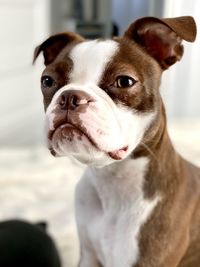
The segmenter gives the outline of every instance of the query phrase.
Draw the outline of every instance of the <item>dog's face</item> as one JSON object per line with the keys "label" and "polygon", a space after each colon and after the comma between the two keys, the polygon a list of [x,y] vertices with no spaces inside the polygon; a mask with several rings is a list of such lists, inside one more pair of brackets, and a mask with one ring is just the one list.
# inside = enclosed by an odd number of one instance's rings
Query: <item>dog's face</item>
{"label": "dog's face", "polygon": [[[193,41],[195,34],[195,25],[191,17],[160,20],[155,18],[144,18],[137,21],[130,26],[122,38],[114,38],[110,40],[86,40],[76,34],[70,33],[59,34],[49,38],[35,50],[35,59],[43,50],[46,67],[42,75],[41,84],[46,114],[47,132],[50,150],[55,155],[61,156],[70,155],[87,164],[106,165],[116,160],[120,160],[126,157],[139,146],[151,126],[156,119],[160,110],[160,102],[159,85],[162,71],[167,68],[181,58],[183,53],[182,40]],[[181,27],[190,24],[187,29]]]}
{"label": "dog's face", "polygon": [[[47,66],[42,76],[42,89],[44,96],[44,101],[46,110],[47,128],[50,147],[56,155],[72,155],[82,161],[89,163],[94,162],[100,164],[108,163],[114,160],[122,159],[135,149],[141,140],[145,131],[148,127],[155,116],[155,104],[158,100],[158,91],[150,88],[158,88],[160,72],[160,68],[154,60],[142,58],[143,54],[137,46],[122,39],[123,40],[106,40],[84,41],[76,44],[69,49],[63,49],[61,57],[53,63]],[[147,65],[148,69],[148,74],[145,73],[141,61]]]}

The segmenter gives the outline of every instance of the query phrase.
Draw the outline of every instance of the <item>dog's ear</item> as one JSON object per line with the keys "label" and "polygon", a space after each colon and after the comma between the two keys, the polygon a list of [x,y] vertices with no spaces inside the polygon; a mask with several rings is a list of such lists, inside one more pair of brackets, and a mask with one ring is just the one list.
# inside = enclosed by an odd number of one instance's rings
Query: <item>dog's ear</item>
{"label": "dog's ear", "polygon": [[80,42],[84,40],[84,38],[77,34],[69,32],[65,32],[67,33],[61,33],[54,35],[50,37],[41,44],[35,48],[33,59],[33,64],[42,50],[44,58],[44,64],[47,65],[53,62],[54,60],[61,51],[65,46],[72,43],[73,42]]}
{"label": "dog's ear", "polygon": [[182,40],[185,40],[189,42],[194,42],[196,35],[196,26],[195,22],[193,18],[189,16],[185,16],[183,17],[160,19],[153,17],[145,17],[137,20],[132,24],[128,28],[124,35],[125,38],[128,38],[133,40],[143,47],[147,52],[149,54],[156,59],[163,69],[166,69],[177,61],[181,59],[183,52]]}

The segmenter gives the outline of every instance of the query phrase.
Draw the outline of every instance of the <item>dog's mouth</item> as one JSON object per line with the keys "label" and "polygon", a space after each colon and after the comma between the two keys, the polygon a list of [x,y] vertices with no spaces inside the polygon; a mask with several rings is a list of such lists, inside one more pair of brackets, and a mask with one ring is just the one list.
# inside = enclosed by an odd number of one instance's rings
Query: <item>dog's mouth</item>
{"label": "dog's mouth", "polygon": [[128,146],[127,145],[122,147],[122,148],[111,151],[104,151],[100,149],[97,143],[90,135],[86,130],[71,123],[67,122],[68,123],[63,123],[59,125],[53,130],[49,130],[48,134],[48,138],[50,142],[50,146],[49,149],[52,155],[56,156],[56,151],[57,149],[52,147],[51,143],[57,144],[59,142],[54,142],[57,140],[62,141],[66,141],[71,143],[74,142],[75,137],[77,141],[81,141],[83,139],[81,138],[86,138],[89,143],[89,145],[93,147],[96,150],[104,153],[111,158],[115,160],[122,160],[125,156],[126,155],[128,150]]}
{"label": "dog's mouth", "polygon": [[120,149],[115,150],[111,152],[106,153],[111,157],[111,158],[116,160],[120,160],[124,158],[128,150],[128,146],[125,146]]}
{"label": "dog's mouth", "polygon": [[54,136],[55,136],[59,133],[62,133],[62,138],[66,138],[68,141],[72,142],[73,140],[74,134],[76,133],[80,136],[78,137],[84,136],[88,139],[93,146],[97,146],[96,145],[91,138],[88,133],[87,133],[82,129],[81,128],[74,125],[71,123],[67,122],[56,126],[57,127],[53,130],[50,130],[48,133],[48,138],[51,142],[53,140]]}

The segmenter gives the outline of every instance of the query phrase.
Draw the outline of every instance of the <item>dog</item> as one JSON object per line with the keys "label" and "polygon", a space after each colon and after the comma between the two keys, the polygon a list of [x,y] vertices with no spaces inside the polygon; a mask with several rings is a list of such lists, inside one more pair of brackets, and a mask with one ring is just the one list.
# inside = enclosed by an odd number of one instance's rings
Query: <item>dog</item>
{"label": "dog", "polygon": [[138,19],[129,26],[122,37],[115,37],[108,39],[87,40],[75,33],[61,33],[50,37],[35,49],[34,61],[43,51],[45,68],[41,78],[41,86],[44,99],[44,106],[46,113],[46,125],[49,149],[54,156],[70,156],[88,165],[82,178],[77,185],[75,195],[76,217],[78,231],[80,242],[80,267],[200,267],[200,169],[183,159],[174,149],[168,134],[165,109],[159,91],[162,73],[172,65],[181,59],[183,55],[183,40],[190,42],[195,41],[196,33],[196,27],[194,19],[189,16],[180,17],[163,19],[152,17],[146,17]]}

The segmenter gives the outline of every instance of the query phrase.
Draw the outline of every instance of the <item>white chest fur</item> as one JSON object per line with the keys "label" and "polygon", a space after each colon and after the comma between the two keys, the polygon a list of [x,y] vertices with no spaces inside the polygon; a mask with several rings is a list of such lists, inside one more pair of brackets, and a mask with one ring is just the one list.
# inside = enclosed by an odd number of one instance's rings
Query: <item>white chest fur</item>
{"label": "white chest fur", "polygon": [[[139,255],[138,235],[142,226],[146,221],[159,200],[159,196],[151,201],[144,199],[143,188],[143,179],[148,163],[148,158],[141,158],[136,160],[128,160],[107,166],[101,169],[89,169],[77,187],[77,220],[82,250],[83,253],[84,248],[91,247],[91,251],[95,251],[97,259],[102,263],[104,267],[130,267],[137,262]],[[86,264],[80,265],[82,267],[95,267],[90,265],[89,259]]]}

